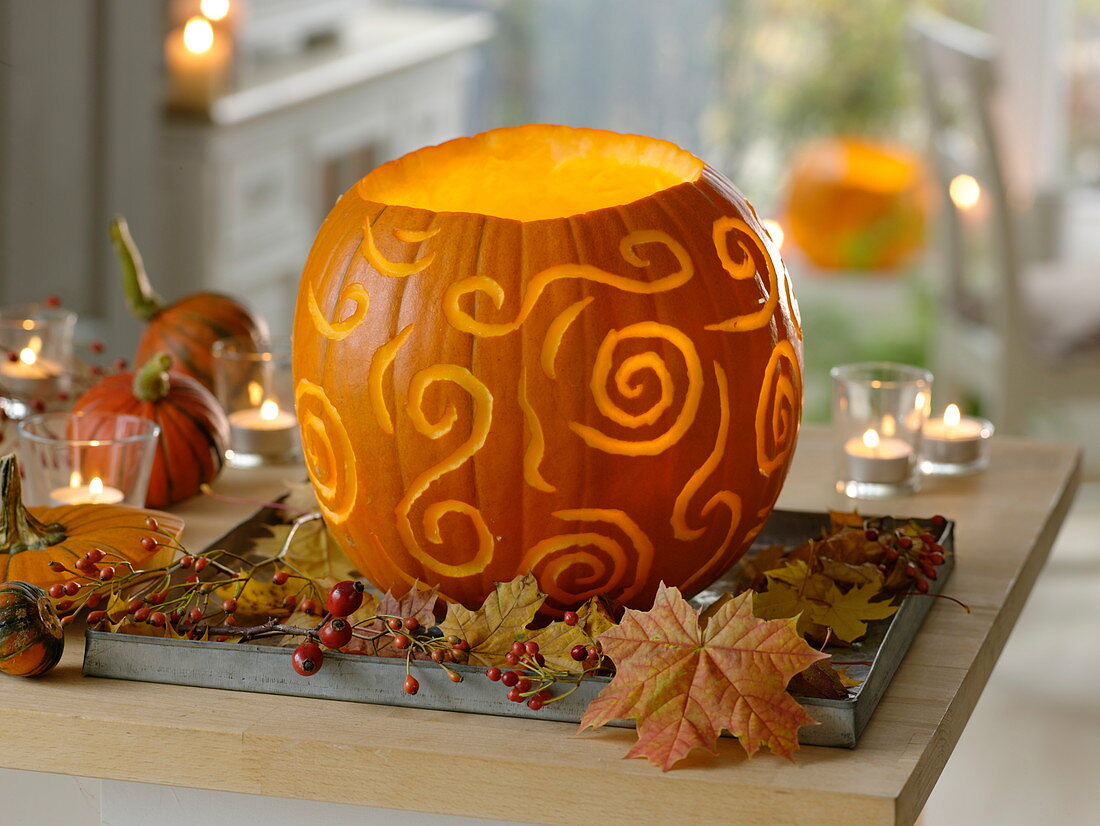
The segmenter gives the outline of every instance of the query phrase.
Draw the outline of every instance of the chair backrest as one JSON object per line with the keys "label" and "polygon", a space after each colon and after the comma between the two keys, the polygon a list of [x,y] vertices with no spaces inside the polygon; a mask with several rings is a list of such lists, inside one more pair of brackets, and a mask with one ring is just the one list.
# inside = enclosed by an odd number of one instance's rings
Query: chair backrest
{"label": "chair backrest", "polygon": [[[932,162],[944,198],[948,311],[962,320],[984,323],[1003,339],[1000,343],[1005,351],[1017,351],[1021,335],[1019,276],[1021,245],[1015,226],[991,107],[996,84],[994,61],[995,49],[991,36],[925,8],[919,8],[910,15],[907,29],[919,70],[929,124]],[[981,186],[988,243],[983,250],[975,244],[971,225],[977,216],[956,205],[949,194],[952,181],[960,174],[971,174]],[[983,256],[992,267],[993,281],[980,291],[974,290],[974,277],[981,268]],[[1015,352],[1004,352],[1005,358],[1013,358]]]}

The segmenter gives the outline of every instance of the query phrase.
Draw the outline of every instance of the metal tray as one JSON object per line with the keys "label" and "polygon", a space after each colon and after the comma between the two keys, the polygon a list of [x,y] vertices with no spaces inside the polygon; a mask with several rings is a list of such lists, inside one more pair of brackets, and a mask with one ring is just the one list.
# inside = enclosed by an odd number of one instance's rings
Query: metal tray
{"label": "metal tray", "polygon": [[[588,677],[572,695],[535,712],[522,703],[509,702],[500,686],[486,680],[480,667],[452,666],[468,678],[458,687],[441,670],[430,663],[412,663],[421,688],[415,698],[403,693],[404,659],[326,653],[324,669],[309,677],[300,677],[289,668],[289,649],[268,645],[181,641],[87,630],[83,674],[88,676],[453,711],[577,723],[587,705],[610,680],[602,677]],[[853,647],[828,647],[836,661],[871,661],[871,666],[849,666],[849,675],[862,681],[845,700],[798,698],[819,725],[802,728],[798,740],[807,745],[854,747],[934,601],[923,596],[908,596],[891,618],[870,623],[866,637]],[[830,521],[827,513],[775,511],[752,548],[757,549],[777,544],[793,546],[820,534]],[[241,549],[274,518],[268,508],[235,528],[210,547]],[[915,520],[938,537],[947,557],[930,592],[940,593],[954,566],[953,522],[938,530],[925,520]],[[692,601],[703,605],[721,595],[721,580]],[[610,725],[633,727],[633,720],[618,720]]]}

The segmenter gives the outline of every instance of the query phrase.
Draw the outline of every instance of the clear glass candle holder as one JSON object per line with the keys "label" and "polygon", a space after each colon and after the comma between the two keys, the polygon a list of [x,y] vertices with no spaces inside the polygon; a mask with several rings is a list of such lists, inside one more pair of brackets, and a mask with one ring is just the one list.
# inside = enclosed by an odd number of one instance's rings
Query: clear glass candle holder
{"label": "clear glass candle holder", "polygon": [[230,424],[230,447],[226,455],[227,461],[235,467],[248,467],[292,461],[299,455],[298,425],[294,412],[289,339],[274,340],[258,351],[250,339],[230,338],[216,341],[213,348],[215,386],[216,394],[226,413]]}
{"label": "clear glass candle holder", "polygon": [[77,504],[121,504],[144,507],[160,429],[154,421],[136,416],[104,413],[59,412],[32,415],[18,424],[19,453],[26,478],[24,488],[27,504],[46,506]]}
{"label": "clear glass candle holder", "polygon": [[875,499],[908,494],[918,489],[920,478],[919,461],[922,429],[929,414],[931,400],[932,374],[923,368],[886,362],[868,362],[836,366],[831,371],[833,390],[833,426],[835,445],[836,489],[850,498]]}
{"label": "clear glass candle holder", "polygon": [[34,404],[47,405],[69,392],[73,353],[73,337],[77,316],[69,311],[38,304],[22,304],[0,308],[0,398],[5,413],[12,419],[22,419],[29,415]]}
{"label": "clear glass candle holder", "polygon": [[920,469],[924,475],[957,476],[974,474],[987,468],[989,442],[994,433],[994,425],[987,419],[963,415],[956,404],[947,405],[943,415],[925,422],[922,435]]}

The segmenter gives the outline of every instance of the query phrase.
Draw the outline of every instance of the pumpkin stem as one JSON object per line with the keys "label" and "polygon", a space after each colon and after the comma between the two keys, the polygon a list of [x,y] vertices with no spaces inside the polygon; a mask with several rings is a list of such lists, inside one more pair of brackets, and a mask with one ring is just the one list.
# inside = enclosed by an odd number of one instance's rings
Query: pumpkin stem
{"label": "pumpkin stem", "polygon": [[132,313],[141,320],[148,321],[155,317],[163,309],[164,303],[151,286],[139,251],[130,233],[126,220],[121,216],[115,216],[109,224],[109,234],[122,267],[124,293]]}
{"label": "pumpkin stem", "polygon": [[161,400],[169,394],[170,384],[168,372],[174,361],[168,353],[162,352],[157,354],[138,370],[133,381],[133,392],[136,398],[144,402],[153,402]]}
{"label": "pumpkin stem", "polygon": [[51,547],[65,540],[66,534],[64,527],[59,524],[45,525],[33,516],[22,503],[20,466],[15,455],[10,454],[0,458],[0,528],[0,553],[16,554],[23,551]]}

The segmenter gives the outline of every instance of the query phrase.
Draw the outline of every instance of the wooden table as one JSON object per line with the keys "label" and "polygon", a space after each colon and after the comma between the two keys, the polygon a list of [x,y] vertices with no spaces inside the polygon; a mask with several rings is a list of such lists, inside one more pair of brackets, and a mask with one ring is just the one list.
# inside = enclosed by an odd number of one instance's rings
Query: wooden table
{"label": "wooden table", "polygon": [[[914,515],[942,513],[958,521],[957,566],[947,591],[971,606],[972,613],[938,600],[856,749],[804,748],[792,763],[765,753],[748,762],[737,743],[724,739],[717,760],[699,753],[665,775],[641,760],[621,760],[635,736],[632,731],[607,729],[577,736],[573,725],[80,677],[81,639],[72,638],[61,667],[43,681],[0,680],[0,766],[121,780],[553,824],[586,812],[612,823],[699,822],[893,824],[914,821],[962,731],[1049,552],[1076,490],[1080,452],[1074,447],[996,437],[990,469],[980,476],[930,482],[913,498],[864,505],[864,511]],[[847,503],[831,491],[832,457],[828,431],[807,427],[780,503],[786,508],[821,509]],[[192,546],[201,546],[248,511],[243,507],[201,500],[182,506]],[[229,493],[262,497],[275,493],[287,470],[230,473],[219,486]],[[143,748],[152,748],[167,759],[143,759]]]}

